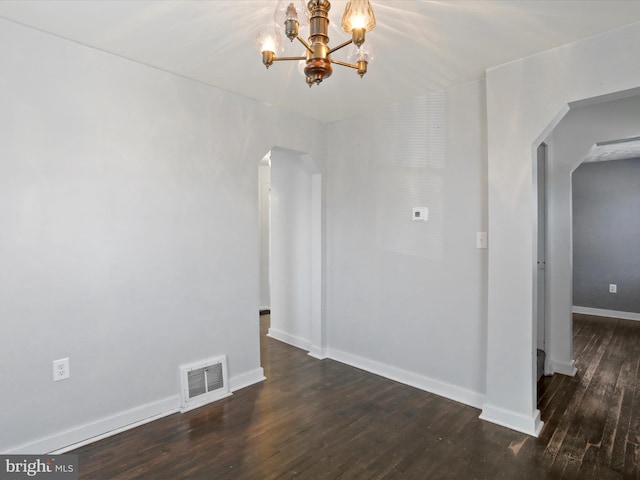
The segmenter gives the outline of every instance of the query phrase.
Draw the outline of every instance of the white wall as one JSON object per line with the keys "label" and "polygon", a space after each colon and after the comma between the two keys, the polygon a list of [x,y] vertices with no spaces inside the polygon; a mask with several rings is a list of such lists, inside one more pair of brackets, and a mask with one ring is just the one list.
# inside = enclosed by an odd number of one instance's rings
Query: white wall
{"label": "white wall", "polygon": [[[483,82],[475,82],[363,115],[330,124],[328,128],[329,143],[327,159],[328,267],[328,313],[329,355],[336,359],[472,405],[481,405],[484,391],[486,267],[486,250],[476,249],[475,235],[486,228],[486,172]],[[411,208],[417,206],[429,206],[429,220],[425,223],[411,221]]]}
{"label": "white wall", "polygon": [[275,147],[271,153],[271,244],[270,267],[271,302],[271,325],[269,331],[270,336],[302,348],[309,350],[312,344],[313,256],[314,233],[319,234],[314,228],[313,203],[313,176],[319,172],[311,160],[300,152]]}
{"label": "white wall", "polygon": [[548,283],[547,287],[549,340],[548,357],[550,361],[550,373],[557,372],[571,375],[575,370],[572,353],[572,234],[571,177],[573,172],[581,163],[592,145],[598,142],[612,140],[640,135],[640,95],[583,106],[574,106],[560,122],[546,140],[549,147],[548,190],[548,256],[547,269]]}
{"label": "white wall", "polygon": [[635,51],[640,39],[640,23],[491,69],[487,73],[487,106],[489,173],[489,221],[490,237],[488,319],[487,392],[482,418],[535,435],[541,427],[535,399],[535,326],[532,316],[534,240],[536,236],[533,220],[535,213],[533,174],[535,149],[567,110],[569,102],[634,88],[640,86],[640,65],[637,61]]}
{"label": "white wall", "polygon": [[[0,190],[0,315],[4,342],[0,354],[0,425],[0,451],[43,453],[178,407],[178,365],[222,353],[228,354],[231,387],[236,388],[261,380],[258,334],[258,161],[276,144],[311,153],[316,160],[324,157],[323,125],[198,83],[4,21],[0,21],[0,61],[4,67],[0,80]],[[52,360],[70,356],[71,379],[53,383]]]}

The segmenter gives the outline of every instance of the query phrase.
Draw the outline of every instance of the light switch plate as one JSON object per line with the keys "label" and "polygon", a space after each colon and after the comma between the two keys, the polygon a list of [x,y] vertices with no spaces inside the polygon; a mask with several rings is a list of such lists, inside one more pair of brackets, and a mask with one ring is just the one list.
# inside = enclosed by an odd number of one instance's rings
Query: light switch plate
{"label": "light switch plate", "polygon": [[487,247],[487,232],[477,232],[476,237],[476,247],[479,249],[486,249]]}

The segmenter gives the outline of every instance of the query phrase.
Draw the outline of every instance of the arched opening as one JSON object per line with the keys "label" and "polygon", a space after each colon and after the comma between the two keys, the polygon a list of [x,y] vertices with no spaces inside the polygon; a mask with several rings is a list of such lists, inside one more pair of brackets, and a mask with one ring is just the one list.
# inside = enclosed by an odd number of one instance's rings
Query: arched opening
{"label": "arched opening", "polygon": [[[543,137],[548,149],[546,184],[546,215],[543,223],[547,233],[544,246],[546,250],[545,277],[547,281],[543,292],[545,313],[544,336],[543,340],[547,356],[544,374],[551,375],[555,373],[572,376],[582,367],[575,364],[573,348],[573,314],[576,308],[574,300],[576,279],[581,282],[585,274],[593,278],[587,281],[599,283],[604,295],[608,295],[609,280],[594,278],[603,272],[578,272],[574,270],[574,246],[577,240],[590,242],[594,239],[584,238],[591,232],[581,231],[579,240],[574,237],[573,205],[574,201],[572,179],[575,171],[589,156],[598,157],[593,148],[598,144],[640,135],[640,99],[637,89],[571,103],[567,112]],[[539,318],[534,315],[534,332],[540,333],[541,324]],[[534,291],[534,305],[539,305],[540,295]],[[610,159],[620,158],[610,147]],[[624,142],[618,142],[619,152],[625,149]],[[541,340],[538,334],[538,346]]]}

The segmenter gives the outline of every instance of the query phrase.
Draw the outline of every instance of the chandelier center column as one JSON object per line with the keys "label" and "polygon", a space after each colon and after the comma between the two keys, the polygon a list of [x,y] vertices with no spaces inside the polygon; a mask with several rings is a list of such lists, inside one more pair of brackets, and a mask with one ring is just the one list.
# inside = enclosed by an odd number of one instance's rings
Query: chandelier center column
{"label": "chandelier center column", "polygon": [[310,0],[308,6],[310,13],[310,34],[308,39],[311,51],[309,52],[304,71],[305,75],[318,85],[322,80],[331,76],[333,70],[331,64],[328,32],[330,3],[328,0]]}

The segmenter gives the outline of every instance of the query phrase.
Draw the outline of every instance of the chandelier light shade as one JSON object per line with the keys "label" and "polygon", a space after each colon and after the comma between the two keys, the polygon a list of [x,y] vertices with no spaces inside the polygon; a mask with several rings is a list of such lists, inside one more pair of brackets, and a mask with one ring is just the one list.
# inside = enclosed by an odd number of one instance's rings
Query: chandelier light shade
{"label": "chandelier light shade", "polygon": [[354,64],[358,61],[362,61],[371,62],[375,60],[375,51],[371,41],[368,41],[360,47],[358,47],[354,44],[349,47],[349,51],[347,59]]}
{"label": "chandelier light shade", "polygon": [[368,64],[375,60],[375,51],[370,40],[358,47],[357,45],[353,44],[349,47],[349,51],[347,59],[350,62],[356,65],[358,74],[362,77],[366,73]]}
{"label": "chandelier light shade", "polygon": [[274,20],[279,25],[283,25],[287,20],[296,20],[301,28],[309,24],[309,13],[305,0],[278,0],[278,1],[274,15]]}
{"label": "chandelier light shade", "polygon": [[[366,33],[372,30],[377,25],[369,0],[351,0],[346,5],[341,24],[343,29],[351,35],[350,39],[332,49],[329,45],[328,29],[330,21],[328,15],[331,5],[329,0],[289,0],[278,0],[274,14],[275,23],[262,27],[256,40],[256,49],[262,56],[263,64],[268,68],[276,61],[296,60],[303,64],[303,71],[308,85],[319,84],[333,73],[333,64],[355,69],[361,77],[367,72],[367,66],[375,57],[369,43],[365,44]],[[290,41],[297,39],[305,48],[303,55],[294,57],[279,57],[275,55],[282,51],[282,30]],[[353,45],[354,50],[349,54],[350,63],[333,59],[331,54],[348,45]],[[310,30],[307,41],[300,36],[299,31],[308,25]]]}
{"label": "chandelier light shade", "polygon": [[359,47],[364,43],[365,37],[365,33],[372,30],[376,25],[376,20],[370,4],[368,0],[351,0],[346,5],[341,24],[344,31],[352,35],[353,43]]}
{"label": "chandelier light shade", "polygon": [[268,68],[273,62],[276,53],[283,51],[283,41],[280,27],[275,24],[269,24],[263,26],[260,30],[256,39],[255,46],[257,51],[261,53],[263,57],[263,62]]}

